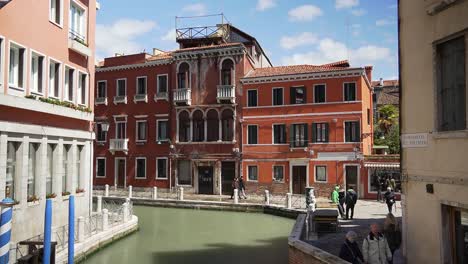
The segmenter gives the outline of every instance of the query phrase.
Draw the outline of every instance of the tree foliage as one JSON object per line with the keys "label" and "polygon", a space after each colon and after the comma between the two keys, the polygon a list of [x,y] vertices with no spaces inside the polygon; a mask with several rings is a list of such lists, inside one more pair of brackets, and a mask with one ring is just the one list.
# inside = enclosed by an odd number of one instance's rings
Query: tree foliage
{"label": "tree foliage", "polygon": [[399,118],[399,112],[398,108],[393,105],[384,105],[378,109],[379,114],[379,118],[376,125],[374,127],[374,145],[384,145],[389,147],[390,154],[400,154],[400,132],[398,120]]}

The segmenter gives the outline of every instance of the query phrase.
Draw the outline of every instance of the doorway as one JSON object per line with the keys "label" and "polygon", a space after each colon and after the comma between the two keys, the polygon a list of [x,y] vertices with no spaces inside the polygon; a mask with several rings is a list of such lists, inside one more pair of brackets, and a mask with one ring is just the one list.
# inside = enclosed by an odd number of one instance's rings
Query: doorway
{"label": "doorway", "polygon": [[232,182],[235,176],[235,162],[222,162],[221,165],[221,170],[222,190],[222,194],[229,195],[231,194],[232,190]]}
{"label": "doorway", "polygon": [[199,167],[198,168],[198,190],[199,194],[213,194],[213,167],[203,166]]}
{"label": "doorway", "polygon": [[292,177],[293,183],[292,181],[293,189],[293,194],[305,194],[305,188],[307,184],[306,182],[307,176],[307,166],[293,166],[292,169]]}
{"label": "doorway", "polygon": [[124,158],[116,158],[115,161],[115,186],[122,188],[125,188],[126,186],[126,159]]}
{"label": "doorway", "polygon": [[356,165],[345,165],[345,176],[346,190],[348,190],[351,186],[357,193],[358,191],[358,166]]}

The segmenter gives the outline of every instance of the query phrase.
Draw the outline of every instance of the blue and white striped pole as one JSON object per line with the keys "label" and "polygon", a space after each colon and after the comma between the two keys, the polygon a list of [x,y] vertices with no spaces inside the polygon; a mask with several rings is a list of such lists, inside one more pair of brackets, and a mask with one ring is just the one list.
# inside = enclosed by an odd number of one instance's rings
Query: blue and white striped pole
{"label": "blue and white striped pole", "polygon": [[74,249],[75,229],[75,225],[74,227],[75,219],[75,199],[74,195],[70,195],[69,200],[69,218],[68,247],[68,264],[73,264],[74,262]]}
{"label": "blue and white striped pole", "polygon": [[[10,243],[11,235],[12,209],[11,205],[15,204],[13,199],[7,197],[7,198],[3,199],[1,203],[2,203],[1,217],[0,222],[0,264],[8,264],[9,260]],[[5,207],[2,206],[6,205]]]}
{"label": "blue and white striped pole", "polygon": [[43,263],[46,264],[50,264],[51,252],[51,236],[52,216],[52,200],[47,198],[46,203],[45,213],[44,230],[44,248]]}

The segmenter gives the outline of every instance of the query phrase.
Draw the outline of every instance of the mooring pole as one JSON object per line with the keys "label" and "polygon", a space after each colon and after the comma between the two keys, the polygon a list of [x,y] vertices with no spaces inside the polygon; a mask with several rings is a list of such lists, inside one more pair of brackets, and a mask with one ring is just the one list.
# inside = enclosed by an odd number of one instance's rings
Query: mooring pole
{"label": "mooring pole", "polygon": [[1,211],[0,230],[0,234],[2,234],[0,237],[0,263],[9,263],[9,257],[10,245],[11,233],[12,211],[12,207],[14,203],[14,200],[8,197],[1,201],[1,206],[3,207]]}
{"label": "mooring pole", "polygon": [[73,264],[74,262],[74,241],[75,235],[74,237],[75,231],[75,204],[74,195],[70,195],[69,200],[69,220],[68,241],[68,264]]}
{"label": "mooring pole", "polygon": [[43,263],[46,264],[50,264],[51,250],[51,235],[52,215],[52,200],[47,198],[46,203],[45,213],[44,232],[44,250]]}

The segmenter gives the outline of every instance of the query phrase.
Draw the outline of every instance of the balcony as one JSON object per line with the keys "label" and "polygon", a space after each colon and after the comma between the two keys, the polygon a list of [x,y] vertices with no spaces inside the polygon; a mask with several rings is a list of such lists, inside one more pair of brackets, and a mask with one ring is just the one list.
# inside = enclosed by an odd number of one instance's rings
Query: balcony
{"label": "balcony", "polygon": [[127,104],[127,96],[114,96],[114,104],[123,103],[123,104]]}
{"label": "balcony", "polygon": [[159,100],[164,100],[168,101],[169,96],[167,92],[157,92],[154,96],[154,101],[157,102]]}
{"label": "balcony", "polygon": [[148,98],[147,94],[137,94],[135,95],[134,96],[134,103],[141,102],[146,102],[146,103],[148,102]]}
{"label": "balcony", "polygon": [[87,46],[86,42],[85,37],[74,31],[75,30],[69,29],[69,34],[68,47],[78,53],[84,56],[88,57],[92,55],[92,53],[91,49]]}
{"label": "balcony", "polygon": [[234,104],[235,102],[235,86],[231,85],[218,85],[217,88],[217,102],[220,103],[230,103]]}
{"label": "balcony", "polygon": [[110,139],[109,151],[113,154],[117,151],[121,151],[125,153],[126,155],[128,152],[128,138],[124,138],[126,139]]}
{"label": "balcony", "polygon": [[183,88],[179,89],[176,89],[174,92],[174,104],[180,104],[191,105],[191,89],[189,88]]}
{"label": "balcony", "polygon": [[108,102],[107,97],[98,97],[96,98],[95,99],[95,105],[106,105],[107,107]]}

